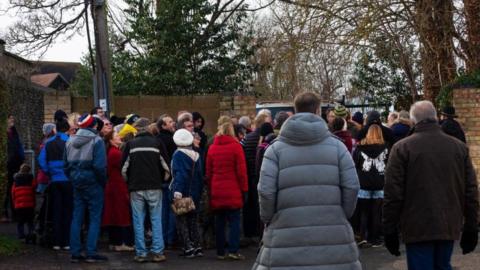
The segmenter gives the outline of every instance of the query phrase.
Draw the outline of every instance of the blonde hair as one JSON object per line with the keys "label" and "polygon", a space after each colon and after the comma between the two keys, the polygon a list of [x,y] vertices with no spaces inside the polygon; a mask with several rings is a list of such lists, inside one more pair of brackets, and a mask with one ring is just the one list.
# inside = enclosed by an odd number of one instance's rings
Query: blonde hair
{"label": "blonde hair", "polygon": [[234,127],[231,118],[228,116],[222,116],[218,119],[217,124],[218,122],[218,129],[217,136],[226,135],[230,136],[235,137]]}
{"label": "blonde hair", "polygon": [[360,145],[366,145],[381,144],[385,144],[385,142],[383,136],[382,130],[380,126],[376,124],[372,124],[369,128],[365,138],[360,141]]}
{"label": "blonde hair", "polygon": [[270,116],[264,113],[260,114],[258,114],[254,120],[255,129],[256,128],[260,128],[267,120]]}
{"label": "blonde hair", "polygon": [[78,126],[78,120],[79,122],[80,114],[78,113],[74,112],[68,115],[68,120],[67,120],[71,128],[79,127]]}

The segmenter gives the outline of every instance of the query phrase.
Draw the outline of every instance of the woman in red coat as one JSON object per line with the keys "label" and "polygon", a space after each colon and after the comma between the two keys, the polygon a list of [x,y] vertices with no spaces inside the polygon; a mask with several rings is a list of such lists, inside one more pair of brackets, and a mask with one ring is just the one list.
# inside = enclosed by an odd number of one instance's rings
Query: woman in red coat
{"label": "woman in red coat", "polygon": [[[218,121],[218,130],[213,143],[208,150],[206,166],[206,173],[208,184],[210,191],[210,206],[214,212],[215,216],[217,258],[222,259],[227,258],[237,260],[245,258],[238,253],[240,238],[240,209],[242,209],[244,201],[244,195],[248,190],[247,172],[245,158],[243,150],[240,144],[235,137],[234,128],[233,124],[230,118],[226,116],[222,116]],[[229,226],[228,255],[225,251],[225,225],[228,220]]]}
{"label": "woman in red coat", "polygon": [[128,189],[126,183],[121,174],[121,165],[122,153],[119,147],[122,142],[117,132],[106,135],[104,139],[107,146],[107,168],[108,180],[105,189],[104,210],[103,215],[102,226],[107,227],[109,234],[109,239],[110,249],[116,251],[133,251],[133,234],[131,226],[131,220],[130,203]]}

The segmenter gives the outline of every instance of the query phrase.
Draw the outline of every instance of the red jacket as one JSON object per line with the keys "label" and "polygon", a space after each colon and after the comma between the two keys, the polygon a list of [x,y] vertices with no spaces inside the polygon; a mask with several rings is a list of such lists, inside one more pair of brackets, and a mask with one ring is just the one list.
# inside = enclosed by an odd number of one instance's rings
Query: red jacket
{"label": "red jacket", "polygon": [[23,174],[17,173],[14,177],[14,183],[11,190],[12,194],[12,199],[14,203],[14,209],[25,208],[35,208],[35,193],[36,183],[33,177],[33,175],[29,174]]}
{"label": "red jacket", "polygon": [[210,205],[213,210],[218,209],[239,209],[243,207],[243,192],[248,192],[248,183],[246,163],[244,153],[240,144],[234,137],[223,135],[215,137],[213,145],[211,145],[208,151],[206,165],[206,174],[211,196],[210,199]]}
{"label": "red jacket", "polygon": [[127,226],[131,225],[130,203],[128,190],[126,182],[121,174],[121,168],[122,152],[116,147],[112,146],[107,149],[107,170],[108,178],[105,189],[104,207],[102,223],[103,226]]}

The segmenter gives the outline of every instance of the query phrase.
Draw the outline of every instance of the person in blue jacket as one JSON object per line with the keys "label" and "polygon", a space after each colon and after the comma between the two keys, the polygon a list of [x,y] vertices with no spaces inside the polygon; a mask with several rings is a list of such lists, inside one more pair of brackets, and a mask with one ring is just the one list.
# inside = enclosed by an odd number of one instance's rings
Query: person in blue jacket
{"label": "person in blue jacket", "polygon": [[[179,129],[174,135],[174,141],[178,147],[172,158],[172,172],[173,178],[170,189],[173,193],[174,199],[179,199],[191,196],[198,210],[199,205],[203,188],[203,169],[202,160],[199,153],[192,149],[194,138],[191,132],[185,129]],[[199,257],[203,257],[203,252],[200,243],[200,238],[197,220],[198,212],[195,210],[186,214],[177,216],[177,229],[183,240],[184,246],[184,257],[188,258]]]}
{"label": "person in blue jacket", "polygon": [[[89,263],[100,262],[108,260],[108,258],[97,253],[97,241],[99,236],[104,199],[104,188],[107,180],[106,169],[106,151],[104,142],[98,135],[96,118],[89,114],[84,114],[79,119],[79,131],[67,141],[64,159],[65,161],[65,172],[72,182],[74,198],[74,204],[70,235],[71,257],[71,262],[76,263],[84,260]],[[85,211],[88,207],[89,218],[88,233],[86,241],[86,258],[82,254],[81,231]]]}
{"label": "person in blue jacket", "polygon": [[43,172],[47,174],[51,181],[49,193],[52,199],[53,239],[53,250],[59,250],[62,248],[69,251],[69,244],[70,226],[72,215],[72,203],[73,205],[72,185],[64,171],[64,163],[63,158],[65,150],[65,145],[69,137],[66,133],[70,128],[68,121],[62,118],[56,121],[56,134],[45,142],[45,146],[41,151],[38,158],[39,165]]}

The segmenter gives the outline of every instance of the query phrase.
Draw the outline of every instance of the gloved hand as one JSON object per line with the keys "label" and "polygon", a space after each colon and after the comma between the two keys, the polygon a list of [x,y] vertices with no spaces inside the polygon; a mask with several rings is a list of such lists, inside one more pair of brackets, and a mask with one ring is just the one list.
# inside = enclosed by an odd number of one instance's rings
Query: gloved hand
{"label": "gloved hand", "polygon": [[475,250],[476,247],[478,242],[478,230],[465,230],[462,234],[460,245],[462,249],[462,252],[464,255],[469,253]]}
{"label": "gloved hand", "polygon": [[248,192],[243,192],[242,197],[243,195],[243,203],[246,203],[248,199]]}
{"label": "gloved hand", "polygon": [[400,252],[399,249],[400,245],[399,240],[399,236],[397,232],[392,232],[394,233],[386,234],[384,238],[386,247],[391,254],[395,256],[400,256]]}
{"label": "gloved hand", "polygon": [[174,199],[182,199],[183,196],[182,193],[178,192],[174,192]]}

